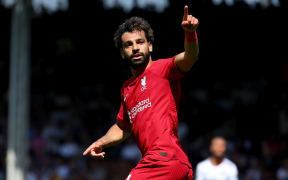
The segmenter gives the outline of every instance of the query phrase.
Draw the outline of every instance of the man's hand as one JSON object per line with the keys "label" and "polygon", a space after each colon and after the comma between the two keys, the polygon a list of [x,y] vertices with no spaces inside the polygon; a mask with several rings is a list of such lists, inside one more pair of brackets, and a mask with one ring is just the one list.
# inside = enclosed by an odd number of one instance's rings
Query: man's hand
{"label": "man's hand", "polygon": [[108,147],[113,146],[121,142],[131,135],[131,129],[125,131],[119,127],[117,123],[113,124],[111,127],[104,136],[99,139],[93,143],[87,148],[83,154],[83,155],[87,155],[89,152],[91,156],[92,156],[99,159],[103,159],[105,155],[105,152],[102,152],[103,149]]}
{"label": "man's hand", "polygon": [[198,54],[199,50],[197,37],[196,30],[198,26],[199,22],[197,18],[194,17],[188,13],[188,8],[187,4],[184,8],[184,14],[183,19],[181,24],[183,29],[185,32],[185,36],[184,47],[185,51],[177,55],[176,54],[175,62],[178,68],[183,72],[187,72],[192,68],[193,64],[197,61],[198,57]]}
{"label": "man's hand", "polygon": [[181,24],[184,31],[187,32],[193,32],[197,29],[199,22],[197,18],[193,17],[193,16],[188,14],[188,8],[187,4],[184,8],[184,14],[182,22],[182,24]]}
{"label": "man's hand", "polygon": [[97,141],[95,142],[88,147],[83,154],[83,155],[87,155],[88,153],[92,154],[90,155],[97,158],[103,159],[105,155],[105,152],[102,152],[102,144],[99,142]]}

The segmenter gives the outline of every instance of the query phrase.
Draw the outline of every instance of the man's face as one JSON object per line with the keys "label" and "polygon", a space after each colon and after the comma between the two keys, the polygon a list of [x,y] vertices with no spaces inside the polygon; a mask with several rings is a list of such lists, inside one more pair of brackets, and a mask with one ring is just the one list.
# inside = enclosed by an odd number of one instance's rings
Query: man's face
{"label": "man's face", "polygon": [[130,66],[135,69],[139,68],[147,64],[149,60],[150,56],[150,54],[152,51],[152,45],[151,43],[147,41],[144,31],[134,31],[132,32],[125,32],[122,36],[122,44],[123,48],[121,50],[121,55],[123,59],[127,60]]}
{"label": "man's face", "polygon": [[223,158],[226,150],[226,141],[222,138],[218,137],[220,138],[214,138],[211,143],[210,148],[210,152],[211,150],[212,156],[213,156],[217,158]]}

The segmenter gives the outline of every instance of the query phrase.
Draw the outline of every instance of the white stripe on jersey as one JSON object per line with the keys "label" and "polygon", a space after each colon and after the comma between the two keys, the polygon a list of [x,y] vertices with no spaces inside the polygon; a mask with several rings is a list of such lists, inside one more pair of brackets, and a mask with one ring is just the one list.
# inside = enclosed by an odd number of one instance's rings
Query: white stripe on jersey
{"label": "white stripe on jersey", "polygon": [[129,174],[126,180],[130,180],[131,176],[131,174]]}

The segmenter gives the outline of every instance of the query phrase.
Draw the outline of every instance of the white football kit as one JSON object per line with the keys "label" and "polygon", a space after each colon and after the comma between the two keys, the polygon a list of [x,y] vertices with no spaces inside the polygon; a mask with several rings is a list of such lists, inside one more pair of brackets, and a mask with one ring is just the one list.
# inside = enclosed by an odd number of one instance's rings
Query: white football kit
{"label": "white football kit", "polygon": [[198,164],[196,168],[196,180],[238,180],[238,171],[236,166],[233,162],[226,158],[218,165],[213,165],[209,157],[208,159],[204,160],[199,163]]}

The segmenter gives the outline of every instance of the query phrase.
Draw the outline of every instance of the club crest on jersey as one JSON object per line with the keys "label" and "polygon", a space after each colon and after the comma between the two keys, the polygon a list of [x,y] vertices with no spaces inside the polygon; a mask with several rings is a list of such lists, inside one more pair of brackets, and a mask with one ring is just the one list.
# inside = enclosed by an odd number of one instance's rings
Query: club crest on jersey
{"label": "club crest on jersey", "polygon": [[143,91],[147,89],[146,84],[146,76],[144,76],[141,80],[141,84],[142,86],[141,91]]}

